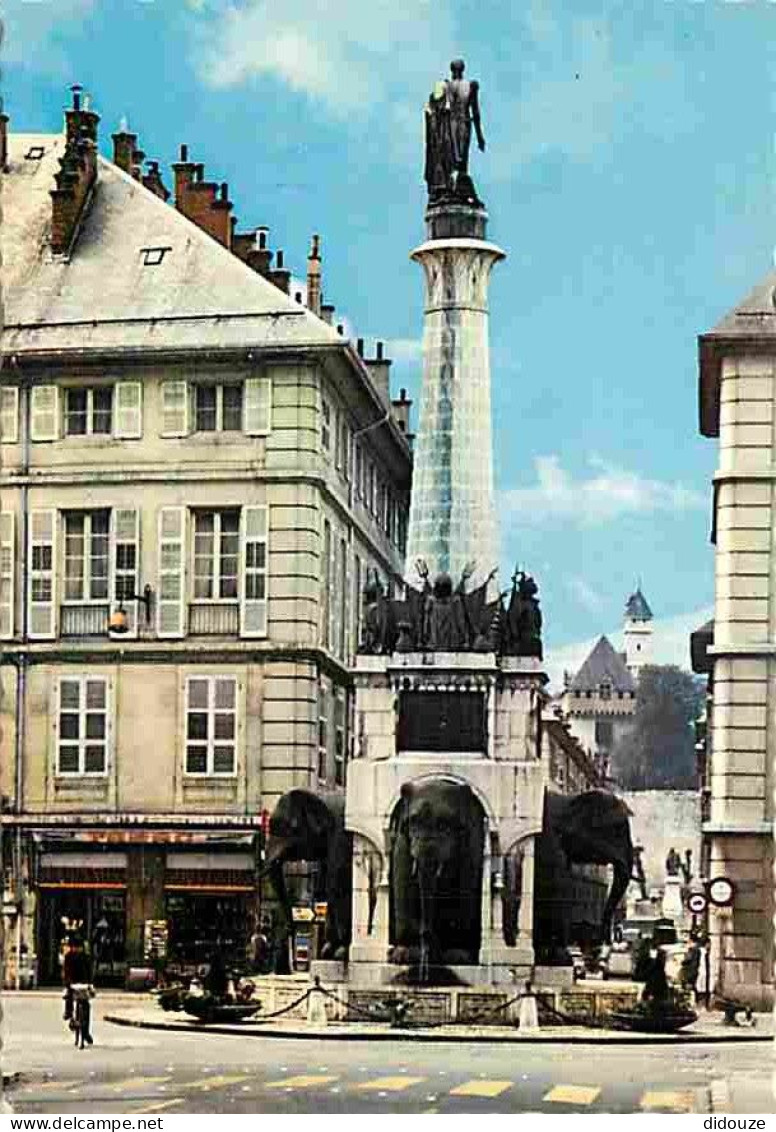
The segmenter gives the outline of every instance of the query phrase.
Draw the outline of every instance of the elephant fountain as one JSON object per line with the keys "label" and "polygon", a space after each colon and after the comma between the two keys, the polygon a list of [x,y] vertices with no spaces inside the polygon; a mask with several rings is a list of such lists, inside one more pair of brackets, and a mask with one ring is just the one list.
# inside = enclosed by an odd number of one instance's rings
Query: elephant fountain
{"label": "elephant fountain", "polygon": [[391,963],[407,964],[416,969],[419,982],[428,981],[430,969],[455,964],[477,964],[481,939],[481,897],[484,850],[484,815],[481,804],[467,785],[439,778],[419,784],[405,783],[391,822],[390,875],[390,915]]}
{"label": "elephant fountain", "polygon": [[268,876],[284,914],[286,937],[292,932],[292,907],[283,872],[284,862],[317,862],[322,866],[324,874],[323,892],[328,905],[323,958],[345,959],[351,936],[352,836],[345,830],[344,817],[345,797],[316,795],[303,789],[293,789],[280,798],[271,817],[263,872]]}

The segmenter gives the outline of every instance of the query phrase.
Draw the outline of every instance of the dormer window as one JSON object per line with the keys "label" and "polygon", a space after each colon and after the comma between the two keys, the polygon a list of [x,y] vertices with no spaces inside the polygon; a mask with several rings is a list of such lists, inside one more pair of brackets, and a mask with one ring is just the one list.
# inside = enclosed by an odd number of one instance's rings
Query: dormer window
{"label": "dormer window", "polygon": [[599,695],[602,700],[608,700],[612,698],[612,683],[608,680],[603,680],[599,686]]}
{"label": "dormer window", "polygon": [[168,246],[162,247],[147,247],[141,249],[142,262],[144,266],[156,266],[162,263],[166,253],[172,251],[172,248]]}
{"label": "dormer window", "polygon": [[34,145],[30,147],[25,155],[25,160],[36,161],[41,160],[45,152],[45,147],[41,145]]}

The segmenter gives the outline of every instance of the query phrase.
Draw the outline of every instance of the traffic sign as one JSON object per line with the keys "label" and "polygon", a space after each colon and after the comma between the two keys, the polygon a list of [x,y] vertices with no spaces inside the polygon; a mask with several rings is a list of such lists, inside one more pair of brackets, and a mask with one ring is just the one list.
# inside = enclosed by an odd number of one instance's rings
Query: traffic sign
{"label": "traffic sign", "polygon": [[692,892],[687,899],[687,906],[690,912],[696,915],[703,913],[706,909],[708,905],[708,901],[706,895],[701,892]]}
{"label": "traffic sign", "polygon": [[733,902],[735,889],[733,883],[727,877],[722,876],[710,879],[707,886],[707,893],[709,901],[717,907],[729,907]]}

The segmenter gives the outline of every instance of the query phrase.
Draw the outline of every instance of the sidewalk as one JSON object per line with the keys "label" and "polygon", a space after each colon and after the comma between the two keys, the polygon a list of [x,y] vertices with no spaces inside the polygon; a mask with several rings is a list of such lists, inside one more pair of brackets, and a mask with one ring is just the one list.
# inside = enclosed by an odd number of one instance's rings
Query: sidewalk
{"label": "sidewalk", "polygon": [[772,1042],[774,1034],[773,1015],[758,1014],[756,1028],[746,1029],[724,1025],[722,1013],[703,1014],[693,1026],[677,1034],[663,1035],[586,1028],[579,1026],[553,1026],[522,1033],[514,1027],[446,1025],[431,1027],[394,1028],[380,1023],[358,1022],[348,1023],[332,1022],[324,1026],[309,1024],[299,1018],[272,1022],[248,1021],[240,1024],[216,1023],[205,1025],[181,1012],[165,1012],[154,1001],[119,1009],[105,1015],[104,1021],[116,1025],[170,1032],[226,1034],[247,1037],[355,1041],[402,1041],[532,1043],[659,1045],[672,1044],[735,1042]]}

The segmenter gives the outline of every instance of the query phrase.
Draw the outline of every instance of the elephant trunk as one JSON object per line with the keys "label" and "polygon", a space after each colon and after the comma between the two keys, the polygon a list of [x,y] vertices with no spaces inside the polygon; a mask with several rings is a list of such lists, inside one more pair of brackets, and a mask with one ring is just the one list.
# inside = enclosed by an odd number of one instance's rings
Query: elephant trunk
{"label": "elephant trunk", "polygon": [[429,982],[432,951],[435,940],[435,912],[438,884],[443,865],[434,857],[413,858],[413,872],[417,875],[420,901],[420,915],[419,938],[420,953],[418,977],[421,983]]}

